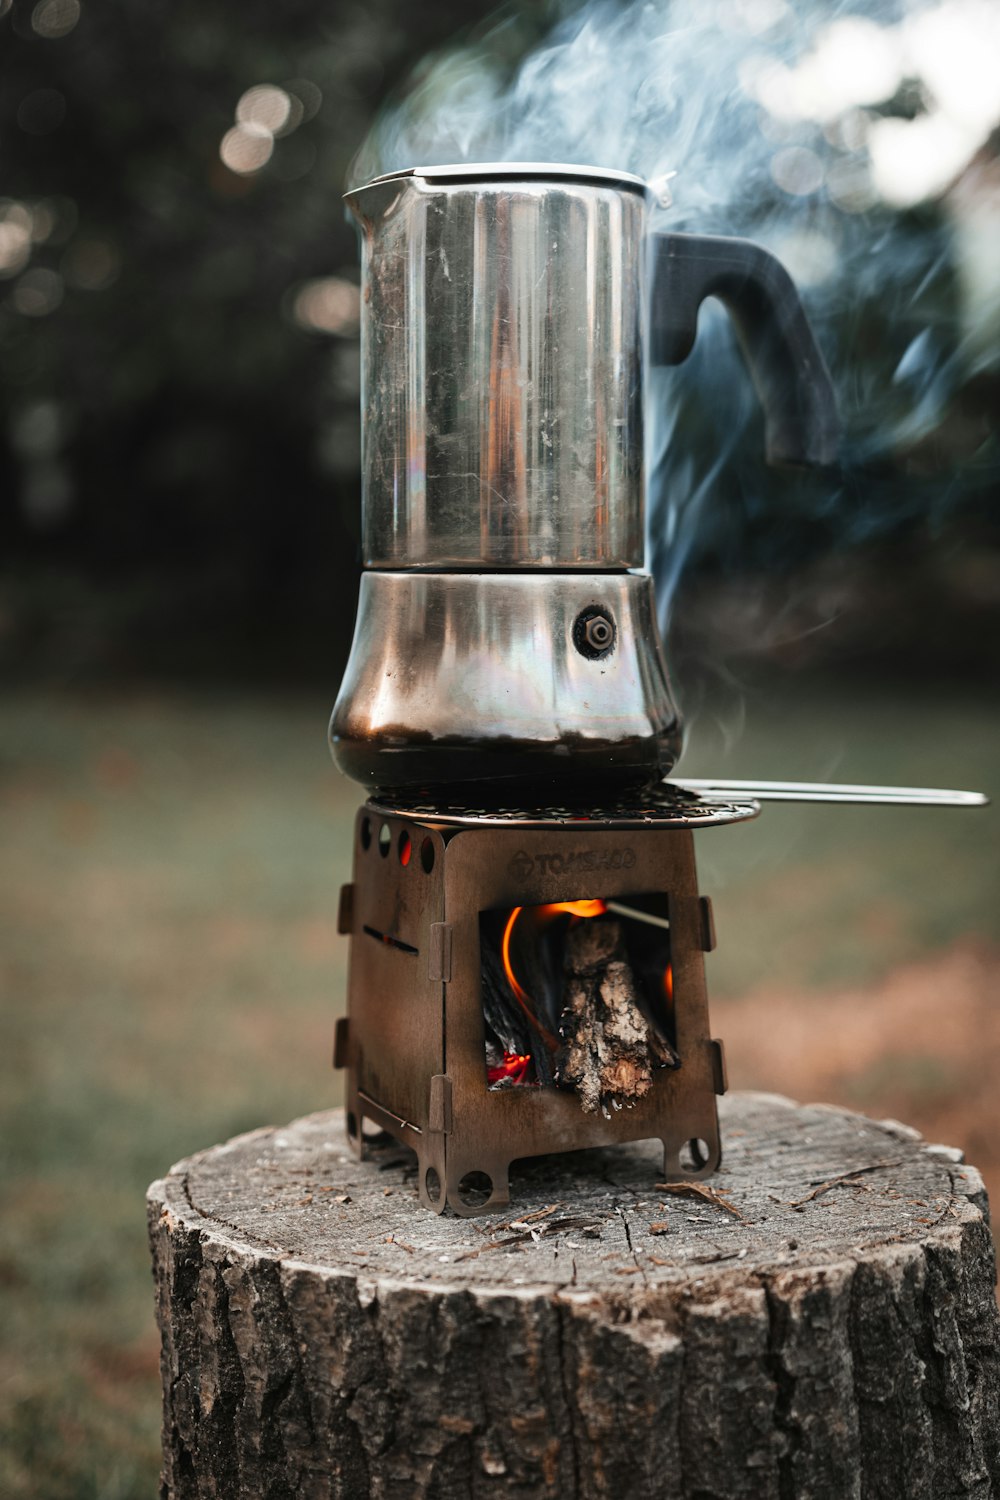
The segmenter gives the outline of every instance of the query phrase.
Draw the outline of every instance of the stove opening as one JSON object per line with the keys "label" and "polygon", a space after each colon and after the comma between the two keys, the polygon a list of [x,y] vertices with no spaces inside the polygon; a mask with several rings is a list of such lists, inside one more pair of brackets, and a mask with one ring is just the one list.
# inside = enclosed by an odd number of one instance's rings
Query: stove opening
{"label": "stove opening", "polygon": [[658,1069],[678,1067],[668,904],[663,893],[604,899],[597,898],[481,912],[480,925],[487,1084],[490,1090],[548,1086],[573,1091],[586,1112],[626,1109],[648,1093]]}

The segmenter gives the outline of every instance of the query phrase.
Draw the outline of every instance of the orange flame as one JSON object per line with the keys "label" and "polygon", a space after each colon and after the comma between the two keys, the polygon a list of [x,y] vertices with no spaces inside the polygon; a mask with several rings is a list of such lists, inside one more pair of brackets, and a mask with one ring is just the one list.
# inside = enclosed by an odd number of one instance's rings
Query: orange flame
{"label": "orange flame", "polygon": [[[502,964],[513,994],[528,1020],[550,1051],[555,1052],[559,1046],[559,1040],[538,1020],[533,1002],[518,980],[513,968],[510,951],[513,929],[524,908],[519,906],[512,909],[504,930],[501,945]],[[533,914],[540,923],[546,924],[561,915],[568,914],[574,919],[595,917],[608,911],[606,903],[600,899],[545,904],[531,909]]]}
{"label": "orange flame", "polygon": [[607,913],[607,903],[600,899],[592,899],[546,904],[534,909],[541,920],[548,921],[565,912],[576,918],[591,918]]}
{"label": "orange flame", "polygon": [[558,1040],[538,1020],[535,1014],[533,1003],[515,975],[511,961],[510,950],[511,937],[514,926],[524,908],[519,906],[512,909],[504,930],[501,946],[501,956],[504,970],[514,996],[529,1022],[538,1033],[549,1050],[554,1053],[558,1048]]}

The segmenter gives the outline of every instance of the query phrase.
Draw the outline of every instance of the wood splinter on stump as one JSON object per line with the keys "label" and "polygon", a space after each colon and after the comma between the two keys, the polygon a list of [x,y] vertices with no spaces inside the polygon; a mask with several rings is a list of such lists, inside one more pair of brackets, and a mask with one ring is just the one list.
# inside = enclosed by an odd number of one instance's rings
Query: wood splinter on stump
{"label": "wood splinter on stump", "polygon": [[633,1496],[640,1500],[987,1500],[1000,1493],[1000,1354],[993,1246],[982,1179],[954,1150],[926,1145],[907,1127],[763,1094],[722,1099],[723,1168],[691,1195],[657,1188],[662,1155],[653,1143],[536,1160],[512,1175],[513,1212],[505,1222],[429,1215],[418,1207],[412,1156],[389,1141],[360,1163],[348,1152],[340,1110],[250,1134],[181,1163],[150,1189],[149,1209],[162,1341],[164,1500],[292,1500],[468,1500],[505,1495],[572,1500]]}

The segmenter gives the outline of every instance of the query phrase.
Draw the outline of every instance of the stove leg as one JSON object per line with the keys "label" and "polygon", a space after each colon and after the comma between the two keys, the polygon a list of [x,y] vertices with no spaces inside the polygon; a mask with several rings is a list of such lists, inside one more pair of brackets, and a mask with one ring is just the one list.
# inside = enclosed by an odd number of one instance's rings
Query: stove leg
{"label": "stove leg", "polygon": [[443,1138],[431,1136],[426,1149],[418,1152],[418,1191],[421,1205],[439,1216],[443,1212],[447,1201],[446,1185],[447,1177],[444,1142]]}
{"label": "stove leg", "polygon": [[449,1165],[448,1184],[448,1204],[458,1217],[467,1218],[503,1211],[510,1204],[509,1181],[509,1163],[498,1163],[494,1161],[487,1172],[467,1162]]}
{"label": "stove leg", "polygon": [[364,1158],[365,1154],[364,1143],[364,1113],[362,1103],[356,1092],[351,1091],[346,1102],[345,1122],[349,1146],[352,1152],[359,1160]]}
{"label": "stove leg", "polygon": [[711,1176],[717,1171],[721,1158],[721,1149],[717,1137],[713,1140],[695,1138],[679,1143],[674,1138],[663,1138],[664,1158],[663,1173],[665,1180],[672,1182],[700,1181]]}

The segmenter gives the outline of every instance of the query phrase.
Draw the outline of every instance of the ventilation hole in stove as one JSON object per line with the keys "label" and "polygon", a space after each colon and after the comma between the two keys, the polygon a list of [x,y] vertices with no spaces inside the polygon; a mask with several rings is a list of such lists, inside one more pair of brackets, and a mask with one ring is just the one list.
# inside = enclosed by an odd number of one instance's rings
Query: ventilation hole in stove
{"label": "ventilation hole in stove", "polygon": [[424,1184],[426,1195],[431,1204],[436,1205],[440,1200],[442,1190],[440,1177],[436,1169],[432,1166],[427,1168],[424,1178]]}
{"label": "ventilation hole in stove", "polygon": [[419,952],[418,948],[368,925],[364,925],[362,929],[365,934],[381,943],[408,954],[415,955]]}
{"label": "ventilation hole in stove", "polygon": [[458,1195],[462,1203],[467,1207],[480,1207],[488,1201],[493,1191],[493,1181],[487,1173],[480,1171],[472,1171],[463,1176],[458,1185]]}
{"label": "ventilation hole in stove", "polygon": [[699,1138],[692,1138],[681,1149],[679,1155],[680,1166],[685,1172],[694,1173],[703,1169],[708,1163],[710,1156],[710,1149],[707,1143]]}

